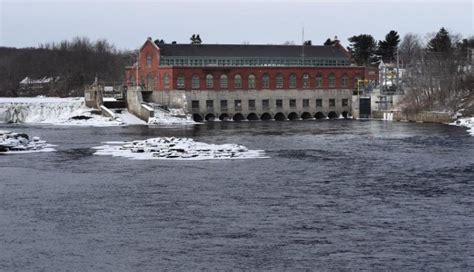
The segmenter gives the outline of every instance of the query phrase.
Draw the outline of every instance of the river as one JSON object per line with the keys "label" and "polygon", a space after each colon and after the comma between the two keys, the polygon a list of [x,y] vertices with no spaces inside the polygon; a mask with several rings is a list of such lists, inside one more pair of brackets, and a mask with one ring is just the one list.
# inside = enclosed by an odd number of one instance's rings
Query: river
{"label": "river", "polygon": [[[0,124],[0,129],[25,132],[57,145],[56,152],[0,156],[0,271],[98,271],[215,270],[290,270],[300,269],[323,270],[360,269],[423,270],[470,270],[474,268],[474,140],[464,128],[443,125],[370,121],[325,120],[321,121],[216,123],[172,128],[150,128],[139,126],[99,128]],[[95,156],[91,148],[105,141],[136,140],[160,136],[190,137],[197,141],[222,144],[231,143],[241,144],[251,149],[263,149],[270,158],[266,159],[195,161],[141,161],[109,156]]]}

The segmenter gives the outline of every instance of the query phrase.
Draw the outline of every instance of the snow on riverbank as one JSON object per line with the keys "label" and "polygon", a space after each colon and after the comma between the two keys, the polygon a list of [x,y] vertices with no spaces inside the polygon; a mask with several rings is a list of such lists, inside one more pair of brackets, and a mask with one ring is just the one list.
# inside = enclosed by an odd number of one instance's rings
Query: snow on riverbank
{"label": "snow on riverbank", "polygon": [[37,137],[30,138],[27,134],[23,133],[18,133],[7,131],[0,131],[0,154],[18,154],[40,152],[49,152],[56,151],[52,148],[55,145],[48,144],[44,141]]}
{"label": "snow on riverbank", "polygon": [[263,150],[250,150],[243,146],[234,144],[225,144],[221,145],[209,144],[198,142],[188,138],[152,138],[140,141],[124,142],[106,142],[106,145],[95,147],[96,150],[95,155],[109,155],[141,160],[159,159],[162,160],[205,160],[228,159],[240,159],[263,158],[267,158]]}
{"label": "snow on riverbank", "polygon": [[146,123],[125,110],[115,114],[117,118],[106,117],[99,114],[94,110],[85,106],[84,98],[31,97],[21,97],[19,98],[0,98],[0,122],[6,123],[10,122],[17,123],[50,124],[72,126],[110,126],[133,125],[145,125]]}
{"label": "snow on riverbank", "polygon": [[468,132],[473,136],[474,136],[474,117],[464,117],[466,118],[461,118],[450,124],[453,125],[460,126],[464,126],[468,128]]}
{"label": "snow on riverbank", "polygon": [[188,117],[184,118],[171,116],[163,117],[156,117],[156,114],[155,117],[151,118],[150,119],[148,123],[150,125],[192,125],[197,124],[192,118]]}
{"label": "snow on riverbank", "polygon": [[186,115],[183,109],[169,109],[169,112],[164,112],[166,111],[161,110],[157,107],[154,107],[154,117],[149,119],[148,124],[153,125],[192,125],[197,123],[192,119],[191,115]]}

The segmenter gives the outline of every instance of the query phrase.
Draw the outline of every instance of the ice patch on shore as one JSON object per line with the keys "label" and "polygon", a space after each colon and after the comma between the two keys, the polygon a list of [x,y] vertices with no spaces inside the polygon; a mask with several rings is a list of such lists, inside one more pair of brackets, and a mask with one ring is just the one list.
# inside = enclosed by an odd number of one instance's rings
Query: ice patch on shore
{"label": "ice patch on shore", "polygon": [[170,108],[167,113],[154,105],[154,117],[150,118],[148,122],[149,125],[191,125],[196,124],[196,123],[191,116],[186,114],[183,109]]}
{"label": "ice patch on shore", "polygon": [[165,118],[161,117],[153,117],[149,119],[148,124],[151,125],[192,125],[197,124],[195,121],[188,117],[184,118],[169,116]]}
{"label": "ice patch on shore", "polygon": [[468,132],[473,136],[474,136],[474,117],[467,117],[463,118],[460,118],[454,122],[449,125],[463,126],[468,128]]}
{"label": "ice patch on shore", "polygon": [[102,146],[94,147],[96,150],[95,155],[108,155],[140,160],[149,160],[153,159],[164,160],[205,160],[228,159],[241,159],[264,158],[268,158],[263,150],[250,150],[241,145],[231,144],[226,144],[220,145],[197,142],[188,138],[177,138],[172,137],[168,138],[151,138],[146,140],[126,142],[107,142]]}
{"label": "ice patch on shore", "polygon": [[23,133],[18,133],[7,131],[0,131],[0,154],[19,154],[41,152],[51,152],[56,150],[51,147],[56,146],[49,144],[37,137],[30,138],[27,134]]}
{"label": "ice patch on shore", "polygon": [[95,126],[99,127],[110,126],[137,125],[145,125],[145,122],[137,118],[126,110],[124,110],[120,113],[116,113],[116,118],[102,116],[96,110],[86,107],[84,99],[79,97],[73,98],[35,97],[21,97],[19,98],[0,98],[0,123],[21,123],[48,124],[70,126]]}

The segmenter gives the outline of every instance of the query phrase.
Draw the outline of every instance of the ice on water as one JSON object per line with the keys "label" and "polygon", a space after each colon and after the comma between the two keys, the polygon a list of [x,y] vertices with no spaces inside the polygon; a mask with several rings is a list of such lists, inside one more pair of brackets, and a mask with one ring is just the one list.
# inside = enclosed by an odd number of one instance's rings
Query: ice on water
{"label": "ice on water", "polygon": [[0,131],[0,154],[15,154],[22,153],[43,152],[47,152],[56,151],[52,148],[54,145],[49,144],[37,137],[36,136],[31,138],[25,133],[19,133],[7,131]]}
{"label": "ice on water", "polygon": [[468,128],[468,132],[473,136],[474,136],[474,117],[463,117],[465,118],[460,118],[451,124],[451,125],[464,126]]}
{"label": "ice on water", "polygon": [[[74,126],[96,126],[100,127],[109,126],[140,125],[146,125],[147,123],[129,112],[127,109],[120,109],[120,112],[116,112],[114,117],[106,117],[95,113],[93,109],[86,107],[84,98],[30,97],[24,97],[20,98],[0,98],[0,123],[24,123],[47,124]],[[173,116],[174,112],[167,114],[160,112],[156,112],[154,118],[151,118],[148,124],[153,125],[195,124],[195,122],[189,118],[181,118]]]}
{"label": "ice on water", "polygon": [[165,137],[163,138],[152,138],[144,140],[139,140],[128,142],[105,142],[106,145],[95,147],[96,151],[95,155],[107,155],[124,157],[132,159],[138,159],[147,160],[151,159],[174,160],[204,160],[227,159],[267,158],[263,150],[250,150],[241,145],[233,144],[224,144],[220,145],[197,142],[192,139],[186,138]]}

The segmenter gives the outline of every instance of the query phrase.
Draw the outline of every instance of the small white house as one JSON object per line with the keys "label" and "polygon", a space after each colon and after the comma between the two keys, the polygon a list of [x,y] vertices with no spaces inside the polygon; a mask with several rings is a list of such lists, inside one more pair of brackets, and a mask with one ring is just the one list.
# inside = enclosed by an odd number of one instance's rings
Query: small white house
{"label": "small white house", "polygon": [[33,79],[29,77],[25,77],[19,84],[21,89],[37,89],[52,85],[58,81],[59,81],[60,77],[45,77],[38,79]]}

